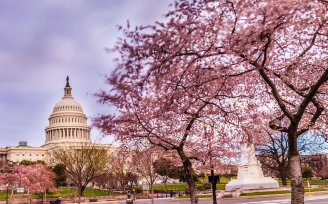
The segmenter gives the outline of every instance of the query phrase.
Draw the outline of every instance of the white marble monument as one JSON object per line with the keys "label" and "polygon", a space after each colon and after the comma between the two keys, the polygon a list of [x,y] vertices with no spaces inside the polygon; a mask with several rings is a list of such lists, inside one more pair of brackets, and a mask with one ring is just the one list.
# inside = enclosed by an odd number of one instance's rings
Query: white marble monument
{"label": "white marble monument", "polygon": [[238,168],[238,172],[237,179],[232,179],[226,186],[226,190],[231,191],[238,189],[258,189],[275,188],[279,188],[279,185],[277,181],[270,177],[264,177],[260,162],[256,159],[254,145],[246,143],[241,143],[241,162]]}

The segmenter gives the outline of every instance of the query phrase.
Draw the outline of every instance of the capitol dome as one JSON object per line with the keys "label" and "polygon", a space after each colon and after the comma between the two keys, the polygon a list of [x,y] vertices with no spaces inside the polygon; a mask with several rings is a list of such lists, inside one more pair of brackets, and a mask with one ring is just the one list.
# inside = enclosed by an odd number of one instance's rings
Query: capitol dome
{"label": "capitol dome", "polygon": [[90,128],[87,124],[87,118],[83,111],[81,104],[76,101],[73,97],[71,93],[72,89],[69,83],[69,78],[67,77],[66,81],[66,85],[64,88],[64,95],[60,101],[56,103],[53,109],[52,113],[49,118],[49,126],[45,129],[46,133],[46,141],[45,145],[57,143],[78,142],[91,142],[90,137]]}
{"label": "capitol dome", "polygon": [[75,111],[84,113],[82,107],[77,101],[72,98],[67,97],[63,97],[61,101],[57,102],[53,109],[53,113],[65,111]]}

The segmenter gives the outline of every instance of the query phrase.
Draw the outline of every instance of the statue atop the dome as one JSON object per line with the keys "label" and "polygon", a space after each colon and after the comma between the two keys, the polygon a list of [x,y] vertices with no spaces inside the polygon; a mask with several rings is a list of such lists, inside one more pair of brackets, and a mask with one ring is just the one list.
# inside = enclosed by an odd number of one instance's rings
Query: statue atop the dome
{"label": "statue atop the dome", "polygon": [[66,87],[70,87],[69,82],[69,76],[67,76],[66,79]]}
{"label": "statue atop the dome", "polygon": [[68,97],[72,98],[71,91],[72,88],[70,87],[69,80],[69,76],[67,76],[66,79],[66,86],[64,88],[64,98],[67,97]]}

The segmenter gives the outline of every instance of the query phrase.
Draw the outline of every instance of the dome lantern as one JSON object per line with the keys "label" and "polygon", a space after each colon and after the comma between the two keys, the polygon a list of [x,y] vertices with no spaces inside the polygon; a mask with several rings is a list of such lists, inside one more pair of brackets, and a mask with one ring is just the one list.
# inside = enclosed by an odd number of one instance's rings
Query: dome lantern
{"label": "dome lantern", "polygon": [[67,76],[66,79],[66,86],[64,88],[64,98],[71,97],[72,97],[71,92],[71,88],[69,84],[69,76]]}

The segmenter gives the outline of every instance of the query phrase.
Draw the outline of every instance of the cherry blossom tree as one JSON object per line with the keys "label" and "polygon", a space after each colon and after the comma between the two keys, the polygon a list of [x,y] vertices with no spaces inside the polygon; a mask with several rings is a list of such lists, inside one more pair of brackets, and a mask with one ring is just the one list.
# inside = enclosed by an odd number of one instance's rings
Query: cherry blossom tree
{"label": "cherry blossom tree", "polygon": [[[177,149],[185,166],[193,156],[181,152],[181,148],[192,149],[190,141],[196,146],[201,147],[200,126],[201,118],[208,117],[213,120],[217,117],[226,119],[221,124],[236,122],[253,141],[262,137],[256,126],[259,119],[273,130],[288,133],[288,158],[292,190],[292,204],[304,203],[304,186],[301,173],[300,156],[297,144],[298,137],[305,133],[315,133],[320,131],[320,135],[327,135],[327,117],[325,109],[327,105],[328,55],[328,2],[324,0],[224,0],[213,1],[197,0],[191,2],[187,0],[177,0],[173,8],[166,16],[167,20],[148,26],[138,26],[132,30],[129,25],[123,31],[126,36],[119,41],[115,50],[121,54],[117,68],[108,79],[113,88],[111,94],[104,92],[100,93],[102,102],[111,103],[118,107],[120,112],[118,117],[100,117],[99,126],[106,130],[116,128],[117,121],[130,124],[132,128],[120,128],[119,132],[123,133],[123,129],[132,131],[125,136],[141,139],[148,136],[148,142],[170,149]],[[247,102],[241,101],[235,97],[249,97]],[[248,114],[256,110],[261,110],[260,114]],[[178,134],[182,136],[180,141],[174,140]],[[249,128],[251,123],[255,124],[253,129]],[[271,113],[261,115],[265,111]],[[123,140],[124,136],[118,136]]]}
{"label": "cherry blossom tree", "polygon": [[140,177],[144,179],[149,186],[150,187],[152,204],[154,203],[154,191],[153,187],[156,181],[159,177],[159,174],[156,172],[154,167],[153,166],[154,161],[155,163],[156,158],[160,157],[162,153],[160,151],[153,149],[144,149],[146,150],[141,150],[134,152],[133,157],[133,163],[135,167],[136,171],[140,176]]}
{"label": "cherry blossom tree", "polygon": [[140,175],[137,175],[135,167],[133,163],[133,158],[131,152],[124,148],[119,148],[117,152],[113,154],[113,158],[114,158],[111,163],[111,170],[113,174],[117,180],[119,184],[120,189],[125,192],[127,187],[132,186],[133,182],[137,180],[139,176]]}
{"label": "cherry blossom tree", "polygon": [[[192,164],[192,159],[201,160],[207,154],[208,146],[204,144],[204,140],[208,140],[204,137],[203,129],[204,123],[208,123],[212,122],[225,120],[224,117],[218,117],[216,114],[211,116],[212,109],[209,104],[198,99],[187,103],[182,107],[178,106],[176,102],[170,103],[170,97],[163,91],[157,90],[155,93],[149,90],[144,98],[136,103],[125,101],[120,101],[125,107],[120,110],[120,115],[116,117],[103,115],[94,122],[106,133],[115,134],[118,140],[127,147],[134,148],[138,146],[147,144],[151,146],[159,147],[167,151],[175,151],[184,167],[184,171],[189,187],[192,202],[196,203],[196,193],[194,176],[194,170]],[[216,130],[212,148],[215,149],[217,156],[225,156],[229,154],[228,144],[232,144],[233,138],[228,136],[224,131],[228,131],[229,124],[222,125],[221,123],[215,122],[216,126]],[[186,93],[183,99],[181,93],[179,99],[171,98],[174,100],[181,100],[181,103],[188,98]],[[156,96],[149,96],[148,94],[156,94]],[[116,100],[115,98],[110,100]],[[125,90],[124,88],[121,93]]]}
{"label": "cherry blossom tree", "polygon": [[53,172],[45,167],[44,165],[40,164],[34,164],[36,165],[31,165],[27,166],[23,165],[15,165],[10,173],[6,173],[0,174],[0,183],[5,184],[3,185],[8,185],[9,188],[13,188],[22,187],[32,193],[42,193],[46,191],[47,189],[51,189],[55,188],[55,186],[54,182],[55,176]]}

